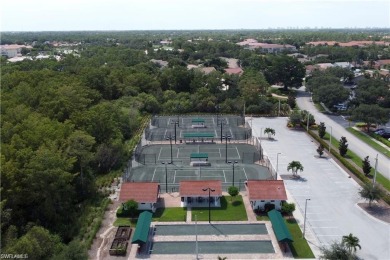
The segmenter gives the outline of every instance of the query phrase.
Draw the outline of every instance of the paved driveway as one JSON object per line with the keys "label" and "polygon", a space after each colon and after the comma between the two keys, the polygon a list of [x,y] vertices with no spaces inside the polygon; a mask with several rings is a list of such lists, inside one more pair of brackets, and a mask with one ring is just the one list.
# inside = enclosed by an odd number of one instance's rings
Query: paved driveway
{"label": "paved driveway", "polygon": [[[368,215],[355,204],[361,201],[358,192],[359,188],[358,184],[330,158],[318,158],[316,150],[317,146],[305,132],[292,130],[286,127],[288,118],[253,118],[254,136],[260,136],[260,130],[270,127],[276,130],[275,141],[262,140],[262,145],[266,155],[268,155],[276,169],[277,153],[281,153],[278,157],[278,162],[279,175],[292,175],[287,170],[287,164],[293,160],[300,161],[304,167],[304,171],[300,174],[303,180],[285,180],[286,188],[297,203],[297,208],[303,216],[306,199],[310,199],[307,204],[307,237],[311,244],[317,246],[326,245],[335,240],[340,241],[342,236],[351,233],[359,238],[362,249],[357,254],[364,259],[390,259],[390,225],[375,219]],[[311,239],[310,234],[314,234],[316,239]]]}
{"label": "paved driveway", "polygon": [[326,131],[330,132],[332,128],[332,136],[339,140],[343,135],[347,138],[349,146],[348,148],[358,155],[361,159],[369,155],[372,167],[375,165],[375,158],[378,153],[378,165],[377,167],[378,171],[388,179],[390,179],[390,159],[384,155],[378,152],[373,148],[362,141],[350,133],[344,128],[348,126],[345,121],[341,120],[335,116],[328,116],[322,113],[318,112],[314,105],[310,100],[309,94],[303,91],[304,87],[301,87],[297,92],[297,103],[300,108],[308,111],[313,114],[317,123],[321,122],[325,122],[325,126],[327,127]]}

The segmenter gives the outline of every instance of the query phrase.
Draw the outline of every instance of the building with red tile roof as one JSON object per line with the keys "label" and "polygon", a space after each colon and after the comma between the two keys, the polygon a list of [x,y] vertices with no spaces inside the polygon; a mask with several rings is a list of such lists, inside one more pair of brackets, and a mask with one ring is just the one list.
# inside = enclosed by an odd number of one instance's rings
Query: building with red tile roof
{"label": "building with red tile roof", "polygon": [[225,73],[230,74],[234,74],[241,75],[243,74],[243,70],[240,68],[227,68],[226,70],[225,68]]}
{"label": "building with red tile roof", "polygon": [[181,206],[185,207],[190,204],[193,208],[197,206],[202,207],[208,205],[209,193],[208,187],[210,190],[210,200],[213,207],[220,207],[220,198],[222,195],[222,182],[219,180],[190,180],[186,181],[181,181],[180,184],[179,192],[181,199]]}
{"label": "building with red tile roof", "polygon": [[138,204],[138,210],[150,210],[155,211],[158,198],[159,190],[160,192],[160,187],[159,183],[155,182],[124,182],[121,186],[119,201],[123,203],[129,200],[135,200]]}
{"label": "building with red tile roof", "polygon": [[283,180],[248,180],[245,185],[250,202],[253,209],[264,209],[266,204],[273,204],[277,210],[281,209],[282,202],[287,200],[287,196]]}

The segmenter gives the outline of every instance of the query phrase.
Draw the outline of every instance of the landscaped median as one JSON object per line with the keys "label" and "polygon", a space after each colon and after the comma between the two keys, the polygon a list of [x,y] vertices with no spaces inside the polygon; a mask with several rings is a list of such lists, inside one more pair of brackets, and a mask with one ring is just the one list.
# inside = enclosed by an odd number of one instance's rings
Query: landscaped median
{"label": "landscaped median", "polygon": [[[362,164],[362,159],[357,156],[356,154],[349,150],[348,151],[346,157],[342,157],[339,153],[338,148],[339,140],[332,138],[331,150],[331,154],[341,163],[352,173],[363,183],[371,183],[371,180],[362,173],[362,169],[357,166]],[[386,191],[382,197],[385,202],[390,205],[390,181],[377,171],[377,178],[376,180]],[[309,130],[308,133],[319,143],[323,145],[323,147],[329,147],[329,143],[325,141],[331,139],[327,132],[323,139],[321,139],[316,132]],[[373,168],[370,174],[373,174]]]}
{"label": "landscaped median", "polygon": [[[383,145],[385,146],[383,146],[374,141],[371,136],[361,131],[355,129],[351,127],[347,128],[347,131],[351,133],[364,142],[379,152],[383,154],[387,157],[390,158],[390,147],[383,147],[388,145],[384,144]],[[387,143],[390,143],[388,140]]]}

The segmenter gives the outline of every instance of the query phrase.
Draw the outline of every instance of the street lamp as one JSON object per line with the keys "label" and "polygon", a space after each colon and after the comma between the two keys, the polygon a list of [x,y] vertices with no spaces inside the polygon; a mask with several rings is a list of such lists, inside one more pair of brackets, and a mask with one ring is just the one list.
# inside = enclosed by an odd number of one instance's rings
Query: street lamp
{"label": "street lamp", "polygon": [[375,164],[374,172],[373,187],[374,187],[376,183],[377,171],[378,158],[378,154],[376,155]]}
{"label": "street lamp", "polygon": [[231,136],[226,133],[227,134],[223,135],[221,139],[224,138],[225,140],[226,152],[225,159],[225,163],[228,163],[227,156],[227,144],[228,138],[230,141]]}
{"label": "street lamp", "polygon": [[278,160],[279,154],[280,154],[282,153],[277,153],[277,160],[276,169],[276,173],[275,180],[277,180],[278,172]]}
{"label": "street lamp", "polygon": [[235,167],[234,167],[236,163],[237,165],[238,161],[233,161],[235,162],[230,161],[227,163],[232,164],[233,174],[232,186],[234,187],[235,186],[234,184],[235,182],[234,183],[235,177]]}
{"label": "street lamp", "polygon": [[330,132],[330,136],[329,149],[329,154],[331,150],[331,146],[332,134],[332,126],[330,126],[331,131]]}
{"label": "street lamp", "polygon": [[177,126],[179,123],[179,121],[175,121],[172,123],[170,124],[174,124],[174,135],[175,145],[176,143],[177,139],[176,141],[177,131]]}
{"label": "street lamp", "polygon": [[214,192],[215,190],[210,188],[211,187],[205,188],[201,190],[206,191],[208,190],[209,194],[208,192],[209,202],[209,207],[208,205],[209,209],[209,223],[211,223],[211,212],[210,214],[211,210],[210,208],[211,198],[211,192]]}
{"label": "street lamp", "polygon": [[173,152],[172,143],[172,139],[176,138],[174,137],[176,136],[172,136],[171,132],[168,137],[165,139],[167,140],[171,141],[170,142],[171,161],[170,163],[173,163]]}
{"label": "street lamp", "polygon": [[168,177],[167,170],[167,165],[172,163],[169,162],[163,162],[161,163],[165,165],[165,179],[166,193],[168,193],[168,179],[167,175]]}
{"label": "street lamp", "polygon": [[303,238],[305,239],[305,232],[306,220],[306,216],[307,202],[308,200],[312,200],[310,199],[305,199],[305,206],[304,221],[304,225],[302,237]]}
{"label": "street lamp", "polygon": [[223,136],[222,131],[223,133],[223,125],[226,123],[222,121],[222,120],[221,118],[219,123],[220,125],[220,133],[221,139],[220,137],[221,140],[221,144],[222,142]]}

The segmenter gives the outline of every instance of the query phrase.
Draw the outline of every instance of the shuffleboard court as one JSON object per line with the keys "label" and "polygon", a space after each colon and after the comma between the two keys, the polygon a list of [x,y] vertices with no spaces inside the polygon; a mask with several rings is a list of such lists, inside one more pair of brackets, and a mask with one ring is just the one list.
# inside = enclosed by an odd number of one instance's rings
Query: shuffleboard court
{"label": "shuffleboard court", "polygon": [[261,235],[268,234],[265,224],[209,224],[198,224],[196,228],[195,225],[181,224],[175,224],[174,226],[170,225],[155,225],[155,236],[185,236],[198,234],[199,235]]}
{"label": "shuffleboard court", "polygon": [[[272,245],[272,242],[268,240],[261,240],[257,241],[249,240],[243,241],[198,241],[199,254],[237,254],[272,253],[276,253]],[[191,241],[173,241],[171,242],[155,242],[152,244],[151,253],[154,254],[193,254],[195,250],[195,242]]]}

